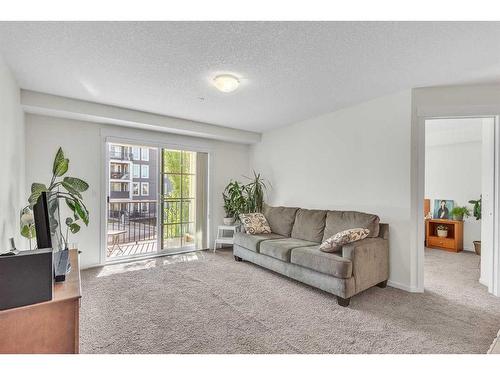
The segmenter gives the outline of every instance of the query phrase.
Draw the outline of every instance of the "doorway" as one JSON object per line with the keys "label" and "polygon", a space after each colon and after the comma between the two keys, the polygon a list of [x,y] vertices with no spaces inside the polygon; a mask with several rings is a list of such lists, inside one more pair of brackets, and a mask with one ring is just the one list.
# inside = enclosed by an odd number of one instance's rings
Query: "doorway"
{"label": "doorway", "polygon": [[424,282],[426,287],[446,282],[450,285],[460,285],[460,277],[467,281],[466,285],[473,281],[488,286],[492,268],[492,258],[494,251],[494,196],[495,186],[494,182],[495,168],[495,117],[463,117],[461,118],[429,118],[424,121],[425,144],[423,217],[425,222],[422,241],[425,245],[425,275]]}

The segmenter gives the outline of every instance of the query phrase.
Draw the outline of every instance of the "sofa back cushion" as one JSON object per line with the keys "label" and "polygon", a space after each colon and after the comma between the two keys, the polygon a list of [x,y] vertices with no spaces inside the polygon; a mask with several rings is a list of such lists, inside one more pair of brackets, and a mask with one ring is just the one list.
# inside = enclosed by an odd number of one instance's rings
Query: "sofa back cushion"
{"label": "sofa back cushion", "polygon": [[377,215],[354,211],[328,211],[326,217],[326,221],[324,233],[322,240],[322,242],[334,235],[345,230],[355,228],[365,228],[370,230],[368,237],[378,237],[379,233],[379,218]]}
{"label": "sofa back cushion", "polygon": [[290,237],[298,208],[288,207],[274,207],[264,204],[263,213],[267,220],[270,226],[272,232],[286,237]]}
{"label": "sofa back cushion", "polygon": [[300,239],[319,243],[322,242],[323,234],[325,226],[325,220],[327,211],[321,210],[298,209],[295,218],[291,235],[292,238]]}

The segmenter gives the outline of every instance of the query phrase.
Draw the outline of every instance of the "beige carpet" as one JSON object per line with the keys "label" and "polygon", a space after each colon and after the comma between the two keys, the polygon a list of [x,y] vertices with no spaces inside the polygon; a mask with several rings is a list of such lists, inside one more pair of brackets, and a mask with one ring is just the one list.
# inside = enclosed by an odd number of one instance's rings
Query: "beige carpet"
{"label": "beige carpet", "polygon": [[500,327],[500,300],[487,294],[486,288],[477,283],[480,257],[467,252],[454,254],[436,250],[427,250],[425,264],[426,290],[425,294],[413,294],[389,287],[382,289],[376,287],[352,298],[350,307],[344,308],[337,305],[333,296],[246,262],[235,262],[230,251],[213,253],[203,252],[160,258],[84,271],[82,283],[83,293],[81,316],[81,352],[86,353],[485,353]]}

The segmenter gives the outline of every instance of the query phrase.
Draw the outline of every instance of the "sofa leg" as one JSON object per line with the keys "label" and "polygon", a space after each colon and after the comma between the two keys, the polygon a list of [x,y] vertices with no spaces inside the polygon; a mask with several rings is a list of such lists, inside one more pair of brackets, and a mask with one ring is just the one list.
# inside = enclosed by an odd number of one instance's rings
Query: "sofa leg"
{"label": "sofa leg", "polygon": [[242,258],[235,255],[234,256],[235,261],[241,262],[243,259]]}
{"label": "sofa leg", "polygon": [[377,284],[378,287],[382,288],[386,288],[387,284],[387,280],[383,281]]}
{"label": "sofa leg", "polygon": [[338,305],[343,306],[341,307],[346,307],[348,306],[350,302],[350,298],[344,298],[337,296],[337,301]]}

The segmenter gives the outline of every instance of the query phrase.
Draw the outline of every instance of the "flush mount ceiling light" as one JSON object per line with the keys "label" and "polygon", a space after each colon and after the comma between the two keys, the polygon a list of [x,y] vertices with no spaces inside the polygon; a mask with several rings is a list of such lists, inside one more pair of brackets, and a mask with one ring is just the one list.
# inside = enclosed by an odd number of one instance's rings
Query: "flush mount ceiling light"
{"label": "flush mount ceiling light", "polygon": [[239,79],[236,77],[230,74],[223,74],[217,76],[213,79],[213,83],[216,88],[220,91],[226,93],[232,92],[233,91],[237,89],[240,83]]}

